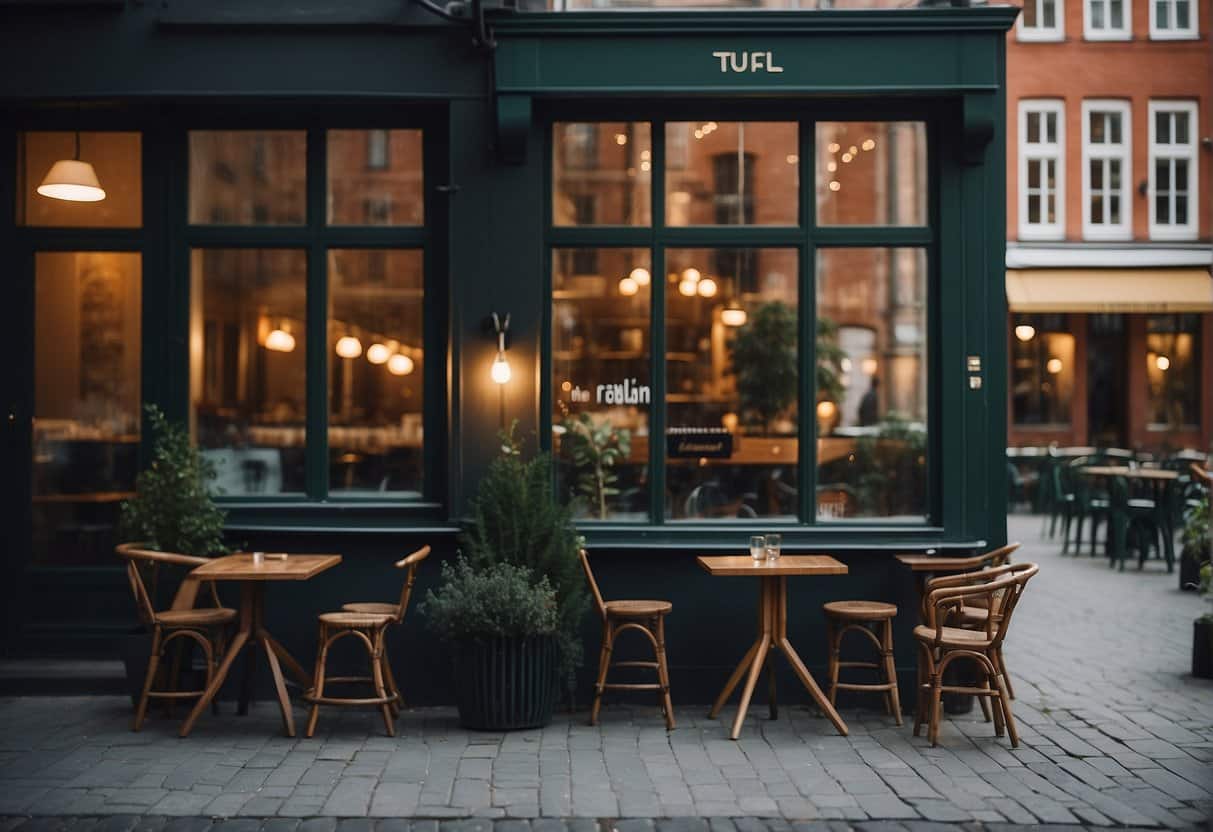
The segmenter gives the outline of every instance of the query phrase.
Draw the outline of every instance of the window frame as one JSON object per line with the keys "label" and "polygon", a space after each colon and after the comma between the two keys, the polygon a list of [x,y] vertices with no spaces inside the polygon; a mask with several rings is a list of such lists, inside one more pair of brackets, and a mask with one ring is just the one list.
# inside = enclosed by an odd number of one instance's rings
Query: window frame
{"label": "window frame", "polygon": [[[919,533],[941,530],[947,511],[941,500],[942,458],[941,340],[938,278],[942,254],[939,236],[940,189],[928,183],[938,182],[941,106],[882,101],[879,120],[871,118],[871,103],[823,101],[811,109],[734,100],[672,103],[659,109],[650,104],[584,106],[562,102],[540,112],[538,121],[543,131],[544,256],[539,429],[541,449],[551,452],[553,419],[552,336],[553,251],[579,247],[650,249],[652,275],[665,275],[667,248],[786,248],[798,251],[799,320],[798,512],[792,520],[770,519],[673,520],[665,518],[665,443],[651,438],[666,436],[666,293],[655,277],[650,302],[652,403],[649,415],[649,515],[646,522],[584,519],[577,522],[599,536],[635,535],[637,528],[707,534],[766,526],[791,531],[808,530],[850,533],[860,530]],[[816,436],[816,408],[804,404],[815,401],[816,260],[820,248],[923,248],[926,258],[926,345],[927,459],[925,517],[915,522],[897,518],[861,517],[818,522],[816,493],[818,478],[816,442],[804,439]],[[666,123],[716,120],[726,106],[733,122],[797,122],[800,187],[796,225],[714,226],[667,226],[665,210]],[[837,121],[924,122],[926,143],[927,223],[921,226],[817,225],[815,136],[817,123]],[[559,122],[649,122],[652,145],[651,223],[646,226],[558,226],[553,223],[553,126]]]}
{"label": "window frame", "polygon": [[1199,3],[1195,0],[1186,0],[1189,8],[1189,26],[1181,29],[1175,26],[1163,29],[1158,25],[1157,14],[1157,3],[1167,3],[1173,20],[1176,6],[1185,0],[1147,0],[1149,11],[1149,39],[1163,41],[1172,40],[1194,40],[1199,39]]}
{"label": "window frame", "polygon": [[[1131,240],[1133,223],[1132,180],[1132,126],[1130,101],[1123,99],[1087,99],[1082,102],[1081,152],[1082,224],[1083,238],[1089,240]],[[1119,160],[1121,164],[1121,185],[1119,191],[1121,206],[1121,219],[1119,223],[1093,223],[1090,218],[1090,202],[1092,194],[1090,178],[1090,162],[1097,159],[1104,160]],[[1121,142],[1115,145],[1109,143],[1093,144],[1090,139],[1090,115],[1095,112],[1119,114],[1121,121]],[[1109,188],[1106,193],[1113,193]]]}
{"label": "window frame", "polygon": [[[1198,105],[1197,101],[1161,100],[1150,100],[1148,104],[1148,199],[1149,235],[1152,240],[1190,241],[1198,238],[1200,203],[1199,155],[1197,151],[1197,136],[1199,132]],[[1188,222],[1182,225],[1175,223],[1158,223],[1156,217],[1156,162],[1160,157],[1172,160],[1186,160],[1188,164]],[[1186,146],[1172,143],[1161,145],[1156,142],[1156,116],[1163,112],[1172,114],[1183,113],[1189,117],[1188,132],[1189,140]],[[1172,196],[1174,192],[1174,181],[1172,176]]]}
{"label": "window frame", "polygon": [[[1065,99],[1020,99],[1018,109],[1018,191],[1017,198],[1018,212],[1017,235],[1020,240],[1060,240],[1065,238],[1066,228]],[[1034,161],[1044,162],[1051,159],[1055,164],[1055,187],[1053,192],[1055,203],[1054,222],[1030,223],[1028,205],[1029,200],[1028,171],[1029,164]],[[1057,140],[1052,143],[1046,141],[1029,143],[1027,126],[1028,116],[1034,112],[1046,118],[1051,114],[1057,117]]]}
{"label": "window frame", "polygon": [[1083,0],[1084,40],[1091,41],[1126,41],[1132,39],[1132,0],[1119,0],[1122,7],[1122,26],[1113,28],[1110,24],[1100,29],[1094,28],[1092,10],[1095,3],[1104,6],[1105,20],[1110,19],[1112,3],[1118,0]]}
{"label": "window frame", "polygon": [[1042,19],[1044,5],[1051,2],[1054,6],[1055,25],[1051,27],[1040,25],[1030,27],[1025,25],[1026,15],[1021,13],[1016,24],[1016,39],[1025,42],[1061,42],[1065,40],[1065,0],[1024,0],[1036,4],[1037,20]]}

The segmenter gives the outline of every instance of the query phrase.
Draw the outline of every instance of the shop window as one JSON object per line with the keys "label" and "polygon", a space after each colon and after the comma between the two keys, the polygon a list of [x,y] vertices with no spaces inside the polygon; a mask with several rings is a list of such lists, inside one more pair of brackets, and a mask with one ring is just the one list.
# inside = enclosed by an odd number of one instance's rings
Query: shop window
{"label": "shop window", "polygon": [[644,122],[622,122],[618,123],[559,123],[553,126],[553,223],[560,226],[610,225],[645,226],[650,223],[651,208],[650,200],[652,157],[650,125]]}
{"label": "shop window", "polygon": [[1084,37],[1088,40],[1127,40],[1131,38],[1131,3],[1127,0],[1084,0]]}
{"label": "shop window", "polygon": [[1065,202],[1064,101],[1022,100],[1019,105],[1019,162],[1018,169],[1019,191],[1019,239],[1063,239],[1065,234],[1064,208]]}
{"label": "shop window", "polygon": [[922,249],[900,248],[819,249],[817,267],[816,381],[817,453],[817,513],[819,521],[865,517],[921,520],[927,514],[927,380],[926,257]]}
{"label": "shop window", "polygon": [[[649,501],[648,443],[652,402],[650,316],[652,284],[650,259],[647,249],[563,249],[555,252],[552,295],[551,372],[553,449],[556,462],[557,493],[572,503],[578,516],[586,519],[639,520],[648,518]],[[589,271],[568,268],[579,260],[592,260],[603,267]]]}
{"label": "shop window", "polygon": [[191,131],[189,135],[189,223],[195,224],[246,225],[302,225],[306,219],[306,137],[303,131],[245,131]]}
{"label": "shop window", "polygon": [[[142,226],[142,173],[141,134],[134,132],[56,132],[34,131],[21,133],[19,139],[17,223],[24,226],[90,228],[136,228]],[[104,195],[103,199],[84,201],[48,197],[37,191],[60,160],[80,161],[89,164]]]}
{"label": "shop window", "polygon": [[1198,4],[1192,0],[1149,0],[1150,18],[1150,38],[1157,40],[1193,39],[1198,38]]}
{"label": "shop window", "polygon": [[35,257],[34,388],[32,471],[32,562],[61,565],[111,563],[117,539],[118,506],[133,494],[140,432],[141,324],[141,256],[134,252],[40,252]]}
{"label": "shop window", "polygon": [[687,149],[685,166],[679,169],[668,168],[665,177],[666,224],[670,226],[719,225],[796,225],[798,221],[799,185],[798,128],[795,123],[698,121],[670,123],[665,126],[667,145],[684,143]]}
{"label": "shop window", "polygon": [[1017,38],[1022,41],[1060,41],[1064,39],[1064,0],[1025,0],[1017,28]]}
{"label": "shop window", "polygon": [[1071,408],[1076,368],[1074,336],[1069,332],[1064,315],[1020,315],[1012,317],[1011,365],[1012,369],[1011,388],[1012,423],[1017,426],[1040,427],[1067,427],[1071,422]]}
{"label": "shop window", "polygon": [[330,352],[328,442],[330,457],[330,493],[368,493],[393,492],[419,499],[422,490],[423,388],[423,311],[424,289],[422,252],[414,250],[372,250],[334,249],[328,254],[329,317],[327,346]]}
{"label": "shop window", "polygon": [[1200,316],[1192,314],[1151,316],[1147,318],[1146,353],[1146,370],[1148,423],[1151,430],[1165,430],[1183,428],[1196,430],[1200,420],[1201,376],[1201,343]]}
{"label": "shop window", "polygon": [[1082,180],[1084,209],[1083,224],[1084,236],[1089,239],[1128,239],[1131,233],[1132,208],[1130,198],[1131,171],[1130,124],[1130,109],[1127,101],[1083,101],[1083,176]]}
{"label": "shop window", "polygon": [[1150,234],[1153,239],[1196,239],[1197,233],[1199,180],[1197,176],[1198,159],[1196,145],[1197,108],[1196,102],[1149,102],[1149,160]]}
{"label": "shop window", "polygon": [[816,133],[816,195],[818,223],[824,225],[926,226],[926,204],[927,200],[925,123],[920,122],[819,122]]}
{"label": "shop window", "polygon": [[420,130],[330,130],[326,132],[327,152],[327,222],[332,225],[408,226],[424,224],[422,153],[422,134]]}

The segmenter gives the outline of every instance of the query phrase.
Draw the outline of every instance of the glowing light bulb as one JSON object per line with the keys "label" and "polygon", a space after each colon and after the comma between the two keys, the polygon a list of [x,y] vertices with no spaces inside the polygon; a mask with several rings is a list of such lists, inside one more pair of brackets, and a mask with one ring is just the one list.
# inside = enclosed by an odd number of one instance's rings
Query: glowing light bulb
{"label": "glowing light bulb", "polygon": [[623,133],[616,133],[615,136],[615,140],[617,145],[622,146],[626,145],[628,141],[627,135]]}
{"label": "glowing light bulb", "polygon": [[840,145],[836,142],[832,142],[828,145],[828,149],[830,153],[837,153],[840,149]]}
{"label": "glowing light bulb", "polygon": [[351,359],[359,357],[362,353],[363,349],[360,340],[353,336],[342,336],[336,343],[335,349],[338,356],[344,358]]}
{"label": "glowing light bulb", "polygon": [[841,188],[841,184],[838,180],[834,180],[829,183],[829,187],[830,191],[834,192],[838,192]]}
{"label": "glowing light bulb", "polygon": [[711,278],[703,278],[698,284],[697,289],[699,295],[706,298],[710,298],[716,295],[718,287],[716,281]]}
{"label": "glowing light bulb", "polygon": [[745,310],[734,302],[721,311],[721,321],[724,325],[732,327],[739,327],[744,325],[747,320],[747,314]]}
{"label": "glowing light bulb", "polygon": [[651,281],[651,276],[649,271],[642,267],[637,267],[632,270],[629,276],[638,286],[648,286]]}
{"label": "glowing light bulb", "polygon": [[876,358],[868,357],[861,360],[861,369],[864,374],[868,376],[875,376],[878,370],[878,362]]}
{"label": "glowing light bulb", "polygon": [[264,346],[271,351],[286,352],[290,352],[294,350],[296,345],[296,341],[293,335],[283,329],[279,328],[270,331],[266,337]]}
{"label": "glowing light bulb", "polygon": [[500,385],[506,384],[511,380],[512,374],[510,366],[504,354],[499,352],[491,367],[491,377],[494,382]]}
{"label": "glowing light bulb", "polygon": [[848,152],[843,154],[841,158],[844,163],[848,163],[852,161],[853,157],[851,153]]}
{"label": "glowing light bulb", "polygon": [[408,375],[413,372],[415,368],[415,363],[410,357],[401,353],[397,353],[388,358],[387,363],[388,371],[395,375],[402,376]]}
{"label": "glowing light bulb", "polygon": [[837,162],[833,161],[829,161],[827,165],[827,171],[832,173],[837,171]]}
{"label": "glowing light bulb", "polygon": [[689,281],[696,283],[701,279],[701,274],[698,269],[691,267],[684,270],[682,274],[682,280]]}
{"label": "glowing light bulb", "polygon": [[678,290],[683,296],[690,297],[697,295],[698,286],[696,282],[684,279],[679,283]]}
{"label": "glowing light bulb", "polygon": [[620,294],[624,296],[633,296],[637,294],[639,287],[636,281],[630,277],[624,277],[619,281],[618,288]]}
{"label": "glowing light bulb", "polygon": [[794,154],[788,154],[786,157],[786,161],[788,165],[793,165],[797,164],[799,160],[798,155]]}
{"label": "glowing light bulb", "polygon": [[381,365],[389,361],[392,351],[384,344],[375,342],[369,346],[366,353],[368,362],[377,365]]}
{"label": "glowing light bulb", "polygon": [[1014,332],[1017,339],[1022,342],[1027,342],[1031,340],[1035,337],[1036,331],[1032,325],[1022,324],[1014,327]]}
{"label": "glowing light bulb", "polygon": [[828,422],[833,419],[837,412],[837,408],[834,402],[827,400],[817,403],[816,411],[819,421]]}
{"label": "glowing light bulb", "polygon": [[861,146],[864,151],[870,151],[874,149],[877,143],[872,139],[868,139],[863,142]]}
{"label": "glowing light bulb", "polygon": [[1051,374],[1059,374],[1062,370],[1063,366],[1062,361],[1058,358],[1050,358],[1046,364],[1046,370]]}
{"label": "glowing light bulb", "polygon": [[851,155],[853,157],[858,154],[859,150],[856,146],[853,145],[848,148],[848,151]]}
{"label": "glowing light bulb", "polygon": [[1168,356],[1160,355],[1155,358],[1155,364],[1158,370],[1166,372],[1170,368],[1171,362]]}

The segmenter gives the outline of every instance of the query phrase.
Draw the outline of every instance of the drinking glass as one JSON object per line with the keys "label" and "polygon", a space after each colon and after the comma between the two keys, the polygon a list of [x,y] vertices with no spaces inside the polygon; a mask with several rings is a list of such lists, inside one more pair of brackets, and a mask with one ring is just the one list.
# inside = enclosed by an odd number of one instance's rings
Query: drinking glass
{"label": "drinking glass", "polygon": [[775,560],[779,558],[781,554],[781,535],[777,534],[769,534],[765,536],[765,542],[766,556],[768,560]]}
{"label": "drinking glass", "polygon": [[767,539],[761,535],[757,535],[750,538],[750,553],[755,562],[765,560],[767,556]]}

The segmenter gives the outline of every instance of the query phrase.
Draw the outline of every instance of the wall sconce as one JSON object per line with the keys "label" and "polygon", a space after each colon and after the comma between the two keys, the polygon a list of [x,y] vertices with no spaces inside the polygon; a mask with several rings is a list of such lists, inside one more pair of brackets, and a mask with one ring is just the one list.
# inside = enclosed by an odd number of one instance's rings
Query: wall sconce
{"label": "wall sconce", "polygon": [[80,159],[80,132],[74,131],[74,154],[72,159],[62,159],[54,162],[37,189],[37,193],[45,197],[67,201],[80,202],[97,202],[106,199],[106,193],[101,187],[95,171],[91,164]]}
{"label": "wall sconce", "polygon": [[497,340],[497,353],[491,367],[491,377],[494,382],[500,385],[504,385],[510,381],[512,376],[511,368],[505,354],[507,349],[507,337],[510,319],[509,312],[503,318],[496,312],[492,312],[491,317],[492,330]]}

